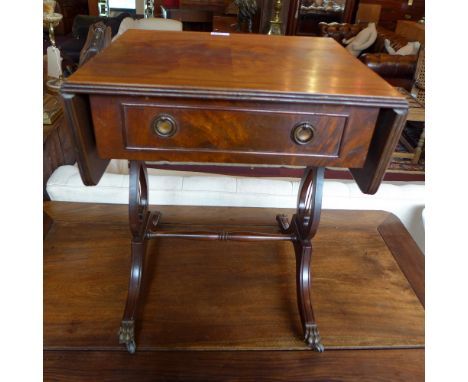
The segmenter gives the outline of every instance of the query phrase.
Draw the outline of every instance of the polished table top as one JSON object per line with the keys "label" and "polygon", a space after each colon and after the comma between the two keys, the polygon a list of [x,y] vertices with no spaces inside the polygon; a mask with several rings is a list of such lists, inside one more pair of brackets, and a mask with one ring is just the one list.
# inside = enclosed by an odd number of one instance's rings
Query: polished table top
{"label": "polished table top", "polygon": [[[327,146],[319,145],[322,150],[307,165],[349,167],[362,192],[375,193],[382,179],[405,122],[408,106],[405,97],[330,38],[247,34],[224,35],[201,32],[179,32],[136,30],[128,30],[108,47],[87,62],[68,78],[60,90],[65,102],[69,124],[74,131],[81,155],[78,161],[84,184],[92,185],[98,182],[110,158],[206,162],[267,163],[273,156],[269,155],[260,160],[249,157],[223,156],[192,158],[168,156],[155,158],[152,154],[127,150],[125,142],[116,142],[124,133],[120,126],[123,115],[122,106],[129,101],[147,105],[146,113],[152,111],[150,103],[163,100],[171,112],[176,106],[200,109],[198,123],[205,129],[214,124],[200,121],[207,116],[203,111],[213,106],[241,110],[246,116],[230,113],[228,118],[237,122],[226,126],[239,126],[238,136],[243,130],[251,139],[249,150],[256,148],[256,133],[240,126],[241,119],[254,117],[253,112],[275,111],[286,112],[290,117],[278,116],[276,128],[292,129],[290,119],[303,113],[318,113],[325,126],[340,113],[347,117],[346,127],[340,129],[344,146],[335,139]],[[333,143],[340,145],[337,160],[326,161],[320,160],[320,154],[327,154]],[[286,148],[272,141],[270,145],[275,153],[286,152]],[[101,135],[100,156],[96,148],[95,134]],[[138,112],[131,121],[139,126],[148,120],[140,121]],[[295,164],[297,156],[291,160],[283,161],[277,158],[282,164]],[[140,134],[143,130],[130,127],[131,133]],[[194,126],[183,126],[185,132],[193,131]],[[323,127],[324,134],[333,134],[329,127]],[[269,137],[282,140],[276,132]],[[321,132],[322,144],[326,144],[326,138]],[[219,114],[210,112],[209,119]],[[151,143],[147,138],[142,147]]]}
{"label": "polished table top", "polygon": [[333,39],[290,36],[272,36],[253,34],[238,34],[224,35],[196,32],[176,32],[137,30],[129,30],[106,49],[68,78],[66,88],[77,90],[81,88],[121,88],[138,90],[158,89],[172,94],[196,91],[199,96],[219,94],[235,98],[239,93],[280,98],[310,99],[315,97],[326,96],[328,100],[350,98],[366,103],[370,98],[394,104],[401,103],[402,97],[395,89],[351,55]]}

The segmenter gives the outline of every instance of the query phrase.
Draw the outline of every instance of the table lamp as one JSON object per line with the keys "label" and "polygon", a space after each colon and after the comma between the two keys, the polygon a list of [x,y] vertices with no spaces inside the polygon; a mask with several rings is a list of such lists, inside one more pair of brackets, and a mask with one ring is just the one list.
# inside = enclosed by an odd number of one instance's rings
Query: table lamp
{"label": "table lamp", "polygon": [[55,12],[56,1],[50,0],[43,0],[43,21],[48,26],[49,32],[49,37],[51,44],[47,49],[48,77],[52,77],[47,83],[47,85],[51,90],[58,91],[63,81],[63,74],[61,66],[62,58],[59,50],[56,45],[54,28],[59,24],[63,17],[63,15]]}
{"label": "table lamp", "polygon": [[282,4],[281,0],[276,0],[274,4],[274,16],[272,20],[270,20],[270,27],[267,33],[269,35],[282,35],[282,31],[281,30],[282,26],[281,15]]}

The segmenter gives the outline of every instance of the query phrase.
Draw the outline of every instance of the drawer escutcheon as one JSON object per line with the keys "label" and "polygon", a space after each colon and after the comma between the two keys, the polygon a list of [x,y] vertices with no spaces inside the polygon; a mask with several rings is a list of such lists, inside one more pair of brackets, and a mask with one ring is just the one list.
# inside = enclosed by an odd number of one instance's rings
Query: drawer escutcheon
{"label": "drawer escutcheon", "polygon": [[153,130],[158,136],[165,137],[171,137],[176,133],[177,129],[177,124],[175,120],[172,116],[165,114],[159,114],[153,121],[151,125]]}
{"label": "drawer escutcheon", "polygon": [[291,136],[294,142],[300,145],[304,145],[309,143],[310,142],[311,142],[315,135],[315,130],[311,123],[307,122],[302,122],[298,124],[293,127]]}

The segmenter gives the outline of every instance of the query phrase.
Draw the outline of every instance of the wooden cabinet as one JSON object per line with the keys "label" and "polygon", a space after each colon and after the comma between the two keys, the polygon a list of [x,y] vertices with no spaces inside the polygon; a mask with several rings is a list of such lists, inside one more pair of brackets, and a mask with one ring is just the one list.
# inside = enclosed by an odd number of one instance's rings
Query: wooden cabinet
{"label": "wooden cabinet", "polygon": [[96,16],[100,15],[99,14],[98,9],[98,0],[88,0],[88,11],[89,15]]}
{"label": "wooden cabinet", "polygon": [[356,11],[357,0],[290,0],[289,11],[287,26],[287,34],[292,35],[308,35],[312,36],[319,35],[318,22],[352,22]]}
{"label": "wooden cabinet", "polygon": [[425,0],[359,0],[360,5],[365,3],[370,4],[380,4],[382,7],[380,16],[379,25],[387,29],[394,31],[397,25],[397,20],[402,20],[419,21],[425,14]]}
{"label": "wooden cabinet", "polygon": [[53,124],[48,125],[44,124],[43,127],[43,200],[50,200],[46,190],[47,181],[55,170],[62,165],[70,165],[74,164],[76,160],[73,140],[70,132],[62,114],[55,120]]}
{"label": "wooden cabinet", "polygon": [[[394,31],[397,25],[398,20],[414,21],[416,22],[424,16],[425,12],[425,0],[319,0],[290,0],[286,32],[290,35],[315,35],[319,32],[317,26],[318,22],[340,22],[355,23],[357,9],[360,4],[370,4],[381,5],[379,25],[387,29]],[[335,4],[335,11],[329,6]],[[340,4],[343,10],[338,9]],[[322,6],[317,6],[317,4],[322,4]]]}
{"label": "wooden cabinet", "polygon": [[62,21],[64,29],[64,33],[66,34],[70,33],[72,29],[73,21],[76,15],[81,14],[85,14],[85,15],[89,13],[88,4],[88,0],[58,0],[60,7],[61,12],[63,15],[63,19]]}
{"label": "wooden cabinet", "polygon": [[422,44],[426,43],[425,42],[425,25],[417,22],[405,20],[397,20],[397,26],[395,32],[399,35],[403,36],[410,41],[418,41]]}

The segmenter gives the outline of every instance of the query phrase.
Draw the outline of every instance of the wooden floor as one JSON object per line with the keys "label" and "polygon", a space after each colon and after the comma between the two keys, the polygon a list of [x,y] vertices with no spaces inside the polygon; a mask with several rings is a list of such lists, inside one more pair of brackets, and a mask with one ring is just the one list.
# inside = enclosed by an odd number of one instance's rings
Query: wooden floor
{"label": "wooden floor", "polygon": [[[167,239],[151,242],[148,248],[144,293],[146,304],[142,307],[136,335],[138,351],[130,356],[117,341],[117,333],[125,301],[130,262],[127,206],[48,202],[44,208],[53,221],[44,221],[48,229],[44,244],[44,380],[66,381],[227,380],[305,380],[415,381],[424,379],[424,257],[399,221],[390,213],[373,211],[325,211],[314,244],[312,297],[319,328],[326,351],[322,354],[307,351],[303,343],[296,301],[294,253],[290,242],[254,243],[214,242]],[[185,220],[212,229],[223,226],[241,230],[274,231],[276,210],[246,208],[162,207],[163,223],[182,225]]]}

